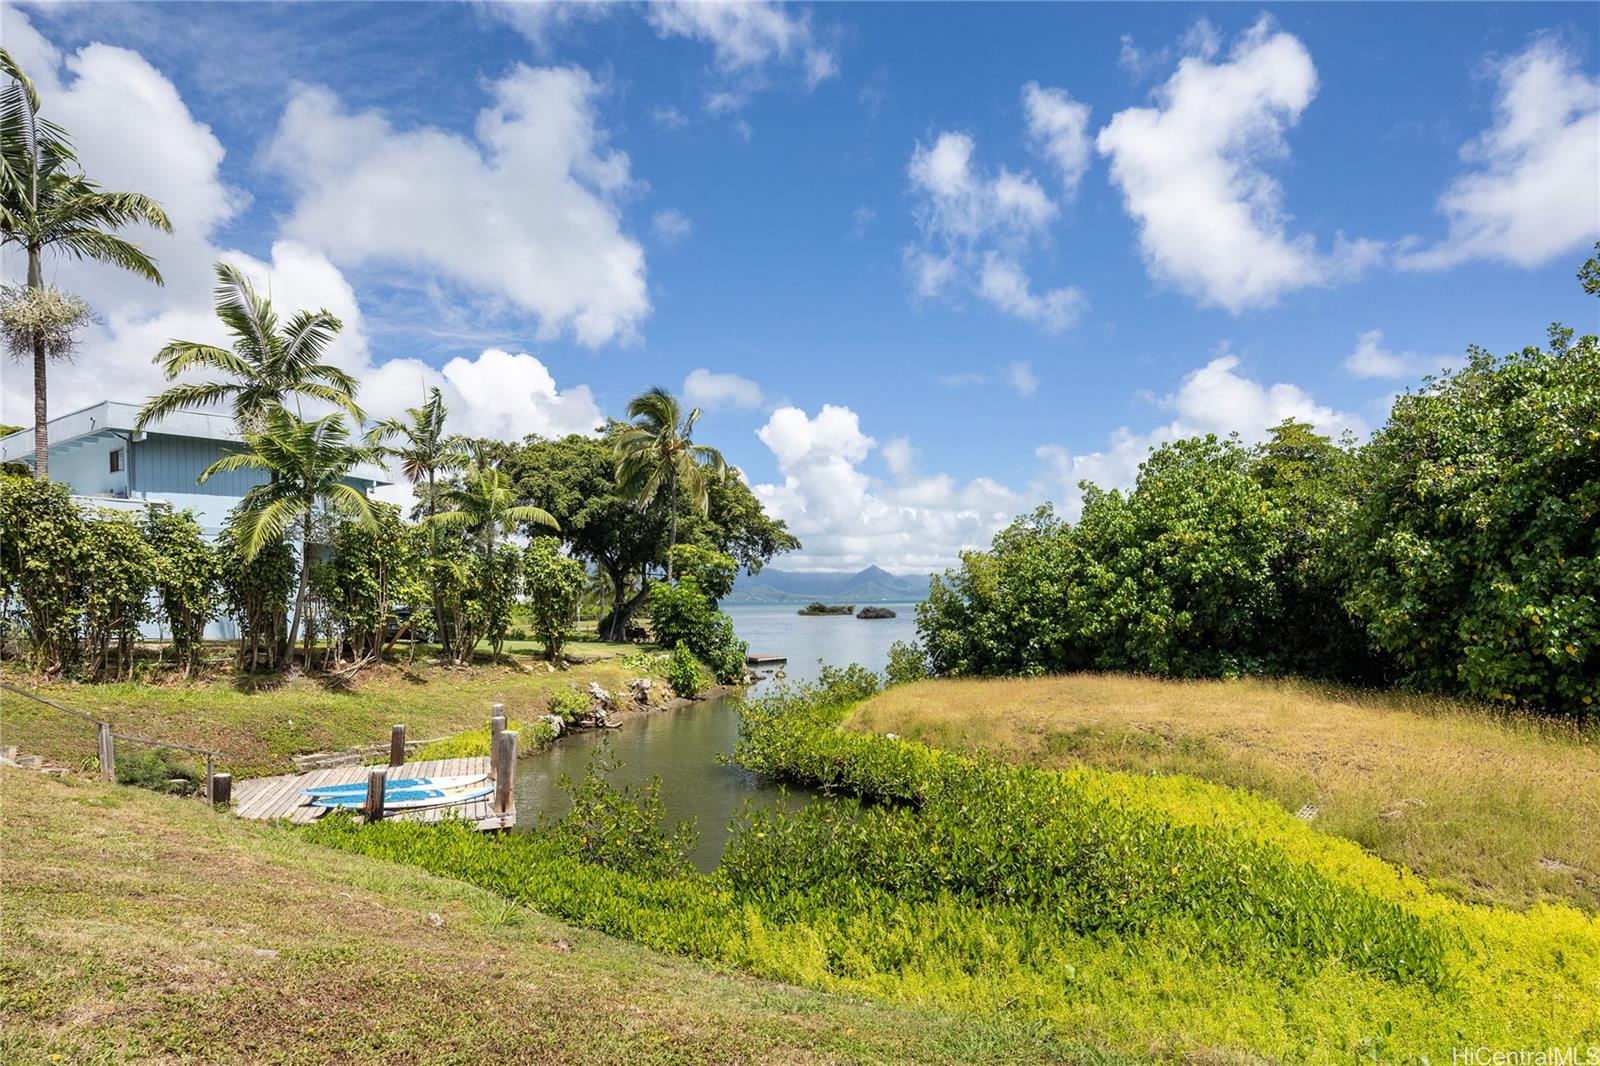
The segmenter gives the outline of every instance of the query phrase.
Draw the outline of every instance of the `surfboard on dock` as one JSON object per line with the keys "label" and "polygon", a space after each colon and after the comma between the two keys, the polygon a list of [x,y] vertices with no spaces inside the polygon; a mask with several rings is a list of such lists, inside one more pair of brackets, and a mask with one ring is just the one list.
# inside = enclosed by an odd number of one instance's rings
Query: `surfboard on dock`
{"label": "surfboard on dock", "polygon": [[[487,780],[487,773],[434,777],[397,778],[386,781],[386,793],[392,795],[399,791],[428,788],[449,790],[474,784]],[[303,794],[319,797],[332,797],[348,795],[356,795],[364,798],[367,786],[365,781],[351,783],[310,787],[301,790]]]}
{"label": "surfboard on dock", "polygon": [[[385,791],[383,802],[384,811],[410,810],[475,802],[493,794],[495,786],[491,783],[453,788],[415,788]],[[365,792],[358,794],[344,794],[314,797],[311,801],[312,806],[334,809],[358,809],[365,805]]]}

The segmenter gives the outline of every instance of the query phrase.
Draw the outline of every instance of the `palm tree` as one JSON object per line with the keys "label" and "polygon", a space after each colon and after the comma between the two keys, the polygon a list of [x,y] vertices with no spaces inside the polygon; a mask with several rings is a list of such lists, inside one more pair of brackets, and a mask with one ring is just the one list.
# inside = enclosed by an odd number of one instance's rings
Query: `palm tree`
{"label": "palm tree", "polygon": [[559,529],[559,523],[548,511],[533,505],[515,505],[517,495],[512,481],[504,472],[475,458],[468,466],[466,476],[461,484],[448,486],[441,491],[441,498],[452,509],[435,513],[426,520],[429,524],[441,528],[463,528],[479,540],[486,564],[492,564],[496,533],[513,533],[518,523],[527,522]]}
{"label": "palm tree", "polygon": [[639,509],[644,510],[666,490],[670,517],[667,581],[673,578],[672,548],[676,545],[679,494],[686,495],[694,508],[703,515],[709,512],[710,476],[723,476],[729,468],[719,450],[692,442],[692,432],[702,413],[698,407],[684,415],[679,400],[666,390],[656,386],[633,398],[626,411],[633,422],[613,424],[612,442],[617,463],[618,487],[633,496]]}
{"label": "palm tree", "polygon": [[[422,407],[406,409],[406,419],[390,419],[379,423],[368,435],[368,441],[382,449],[383,453],[399,461],[402,473],[413,486],[421,489],[425,521],[429,523],[430,559],[438,559],[438,526],[430,521],[437,511],[438,491],[436,482],[439,474],[466,466],[467,458],[462,438],[445,435],[445,425],[448,413],[440,389],[434,386]],[[431,566],[429,570],[434,625],[443,653],[448,657],[452,636],[447,630],[439,584]],[[399,446],[385,446],[382,442],[390,437],[400,437]]]}
{"label": "palm tree", "polygon": [[217,262],[215,298],[217,315],[234,337],[232,350],[191,341],[173,340],[154,357],[169,381],[194,368],[208,368],[229,376],[233,380],[177,383],[149,401],[136,419],[136,430],[175,411],[229,402],[240,430],[258,430],[270,411],[282,407],[290,396],[321,401],[341,408],[358,423],[365,417],[352,399],[359,383],[339,367],[323,361],[325,350],[343,326],[339,319],[326,310],[298,311],[283,328],[269,298],[260,296],[247,278],[232,264]]}
{"label": "palm tree", "polygon": [[[140,222],[169,233],[172,225],[156,200],[137,193],[105,191],[82,175],[68,133],[39,115],[40,103],[35,87],[7,50],[0,49],[0,72],[8,81],[0,91],[0,244],[17,244],[27,252],[27,288],[43,290],[43,253],[49,248],[75,257],[114,264],[161,285],[162,278],[156,264],[141,248],[112,232]],[[35,425],[34,474],[39,481],[48,479],[47,343],[43,334],[33,340],[34,416]]]}
{"label": "palm tree", "polygon": [[[459,437],[447,436],[444,431],[448,413],[439,388],[433,387],[424,406],[406,409],[405,419],[390,419],[379,423],[368,435],[369,441],[381,447],[385,454],[399,461],[402,473],[414,488],[421,488],[424,517],[431,517],[437,510],[437,478],[439,474],[464,467],[469,462],[464,443]],[[399,437],[402,442],[399,446],[386,446],[381,443],[391,437]]]}
{"label": "palm tree", "polygon": [[[369,499],[345,480],[356,465],[376,458],[370,446],[353,443],[344,415],[336,412],[307,422],[278,407],[269,408],[262,414],[259,426],[244,431],[245,450],[228,455],[211,464],[197,479],[202,484],[215,474],[243,470],[262,470],[273,476],[271,482],[253,487],[247,492],[237,521],[247,563],[269,544],[281,539],[290,528],[298,524],[301,540],[301,562],[293,614],[285,643],[291,654],[304,610],[310,563],[314,520],[319,512],[343,515],[369,525],[374,521]],[[309,625],[306,654],[309,663]]]}

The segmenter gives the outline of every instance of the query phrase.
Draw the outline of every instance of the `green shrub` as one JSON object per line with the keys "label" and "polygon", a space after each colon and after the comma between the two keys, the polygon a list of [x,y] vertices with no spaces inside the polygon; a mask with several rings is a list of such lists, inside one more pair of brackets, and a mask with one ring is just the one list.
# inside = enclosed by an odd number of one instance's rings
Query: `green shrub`
{"label": "green shrub", "polygon": [[692,822],[684,822],[669,830],[666,824],[666,813],[659,794],[659,776],[640,788],[632,785],[616,788],[606,779],[621,766],[609,744],[604,744],[588,762],[583,778],[575,784],[564,775],[558,785],[572,797],[572,808],[560,821],[540,823],[560,848],[581,862],[643,877],[658,878],[675,876],[691,869],[688,857],[697,836]]}
{"label": "green shrub", "polygon": [[914,642],[910,643],[896,641],[890,646],[885,675],[888,684],[895,685],[923,679],[929,676],[927,658],[921,647]]}
{"label": "green shrub", "polygon": [[189,795],[199,792],[203,786],[204,774],[189,757],[168,748],[163,747],[132,754],[120,754],[116,760],[116,780],[121,784],[145,788],[156,792],[179,795]]}
{"label": "green shrub", "polygon": [[691,575],[680,578],[676,584],[653,586],[650,595],[651,624],[657,643],[664,647],[685,646],[709,666],[716,680],[727,685],[741,680],[745,674],[747,645],[736,637],[731,619],[724,613],[718,611],[701,589],[697,579]]}
{"label": "green shrub", "polygon": [[559,716],[566,725],[571,726],[591,712],[591,701],[589,696],[570,686],[555,689],[550,695],[548,701],[548,708],[550,712]]}
{"label": "green shrub", "polygon": [[[492,734],[490,726],[486,725],[438,740],[422,746],[410,757],[412,761],[427,761],[488,756],[492,754]],[[506,729],[518,733],[518,755],[541,750],[556,738],[551,724],[541,720],[508,720]]]}
{"label": "green shrub", "polygon": [[705,670],[686,644],[679,642],[669,657],[665,670],[665,678],[677,696],[689,699],[695,698],[706,686]]}

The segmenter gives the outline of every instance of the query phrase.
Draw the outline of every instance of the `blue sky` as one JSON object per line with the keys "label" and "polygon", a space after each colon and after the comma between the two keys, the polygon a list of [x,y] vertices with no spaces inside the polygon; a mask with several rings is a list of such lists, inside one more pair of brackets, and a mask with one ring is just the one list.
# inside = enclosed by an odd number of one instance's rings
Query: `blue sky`
{"label": "blue sky", "polygon": [[[149,242],[169,274],[163,291],[97,268],[55,264],[52,280],[87,296],[104,320],[77,363],[52,376],[54,411],[154,387],[148,356],[173,334],[210,339],[208,264],[221,255],[248,265],[287,305],[327,305],[348,320],[338,358],[364,374],[366,405],[381,414],[416,402],[426,382],[445,386],[462,430],[504,436],[577,430],[658,382],[706,405],[703,428],[808,545],[789,567],[928,569],[1046,498],[1074,514],[1078,478],[1126,485],[1149,445],[1191,431],[1236,431],[1250,439],[1287,414],[1360,435],[1381,424],[1390,397],[1475,342],[1498,352],[1538,342],[1552,319],[1593,330],[1597,313],[1572,276],[1600,229],[1600,107],[1593,5],[845,5],[129,4],[4,7],[0,29],[101,182],[158,194],[180,231]],[[27,368],[6,366],[4,420],[26,421]]]}

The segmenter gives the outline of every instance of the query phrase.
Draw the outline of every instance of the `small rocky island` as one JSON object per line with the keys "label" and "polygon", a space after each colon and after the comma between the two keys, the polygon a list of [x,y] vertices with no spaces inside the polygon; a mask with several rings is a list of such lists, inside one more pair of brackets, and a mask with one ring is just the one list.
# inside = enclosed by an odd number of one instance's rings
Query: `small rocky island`
{"label": "small rocky island", "polygon": [[802,616],[843,615],[850,615],[856,612],[854,605],[831,605],[816,601],[800,609],[797,613]]}
{"label": "small rocky island", "polygon": [[896,617],[896,612],[889,608],[878,606],[863,607],[855,616],[859,619],[884,619]]}

